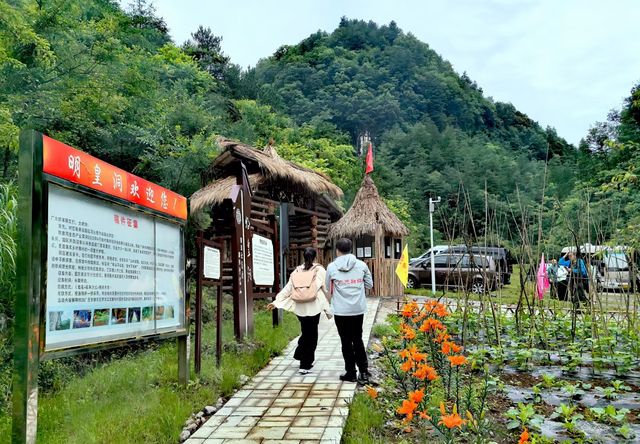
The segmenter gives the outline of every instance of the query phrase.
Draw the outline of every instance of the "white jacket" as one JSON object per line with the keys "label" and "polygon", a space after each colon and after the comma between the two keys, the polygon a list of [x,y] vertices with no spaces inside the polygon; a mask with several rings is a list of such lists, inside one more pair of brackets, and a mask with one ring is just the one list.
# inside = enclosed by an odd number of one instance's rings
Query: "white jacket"
{"label": "white jacket", "polygon": [[[297,302],[291,299],[293,287],[290,278],[287,284],[277,295],[273,305],[277,308],[283,309],[292,312],[298,316],[314,316],[325,310],[328,318],[331,314],[331,309],[326,296],[325,281],[326,271],[321,265],[313,264],[318,266],[316,277],[316,283],[318,290],[317,296],[314,301],[306,302]],[[295,270],[303,269],[303,264]]]}

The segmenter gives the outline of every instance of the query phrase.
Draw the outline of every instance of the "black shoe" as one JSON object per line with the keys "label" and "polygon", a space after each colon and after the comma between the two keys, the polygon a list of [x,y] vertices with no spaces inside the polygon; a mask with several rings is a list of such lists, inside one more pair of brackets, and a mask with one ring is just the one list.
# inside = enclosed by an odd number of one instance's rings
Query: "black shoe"
{"label": "black shoe", "polygon": [[341,381],[350,382],[357,382],[357,377],[355,373],[351,374],[350,373],[347,373],[340,375],[339,378]]}
{"label": "black shoe", "polygon": [[358,379],[358,383],[362,385],[365,385],[370,383],[370,380],[371,374],[367,371],[360,373]]}

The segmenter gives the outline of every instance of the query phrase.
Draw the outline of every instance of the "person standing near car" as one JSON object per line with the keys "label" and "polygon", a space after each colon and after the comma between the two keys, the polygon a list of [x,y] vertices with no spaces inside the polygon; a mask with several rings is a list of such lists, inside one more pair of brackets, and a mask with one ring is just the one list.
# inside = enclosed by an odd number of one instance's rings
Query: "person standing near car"
{"label": "person standing near car", "polygon": [[[352,254],[352,241],[343,237],[336,242],[336,252],[337,258],[327,267],[326,280],[325,286],[328,290],[335,318],[336,327],[341,340],[342,352],[345,364],[345,373],[339,376],[341,381],[367,383],[370,377],[366,352],[362,337],[364,315],[366,311],[366,300],[365,289],[373,288],[373,281],[370,271],[365,263],[359,260]],[[356,365],[359,370],[359,378],[356,372]]]}
{"label": "person standing near car", "polygon": [[584,260],[580,257],[576,257],[575,253],[571,252],[567,252],[559,261],[559,265],[569,268],[569,282],[571,291],[572,299],[575,302],[588,300],[587,295],[589,290],[588,273]]}

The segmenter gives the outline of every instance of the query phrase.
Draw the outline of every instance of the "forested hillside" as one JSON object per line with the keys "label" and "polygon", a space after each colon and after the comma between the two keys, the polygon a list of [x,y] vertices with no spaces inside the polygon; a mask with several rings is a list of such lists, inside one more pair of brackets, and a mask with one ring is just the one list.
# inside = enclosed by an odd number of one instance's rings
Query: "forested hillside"
{"label": "forested hillside", "polygon": [[[376,176],[378,186],[395,207],[405,208],[410,215],[408,223],[413,227],[412,243],[418,250],[427,246],[427,198],[441,195],[445,201],[436,225],[443,238],[479,237],[491,231],[495,242],[506,242],[516,235],[523,218],[522,209],[541,202],[544,177],[556,184],[560,179],[565,186],[547,188],[548,196],[563,199],[572,189],[576,150],[550,128],[544,129],[510,104],[498,102],[484,96],[481,88],[464,73],[459,76],[450,64],[424,43],[399,29],[394,22],[380,27],[374,23],[343,18],[333,33],[317,32],[295,46],[283,46],[273,56],[263,60],[244,76],[245,92],[289,115],[298,123],[330,124],[349,134],[355,146],[364,137],[370,137],[377,150]],[[468,214],[455,220],[455,212]]]}

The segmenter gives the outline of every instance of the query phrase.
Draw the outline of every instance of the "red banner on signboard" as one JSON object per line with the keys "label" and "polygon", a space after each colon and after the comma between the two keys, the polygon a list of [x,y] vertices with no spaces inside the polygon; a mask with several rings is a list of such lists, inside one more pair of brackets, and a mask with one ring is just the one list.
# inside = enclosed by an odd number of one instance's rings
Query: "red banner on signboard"
{"label": "red banner on signboard", "polygon": [[43,172],[69,181],[131,202],[184,220],[187,218],[187,205],[186,198],[169,190],[132,174],[47,136],[43,136]]}

